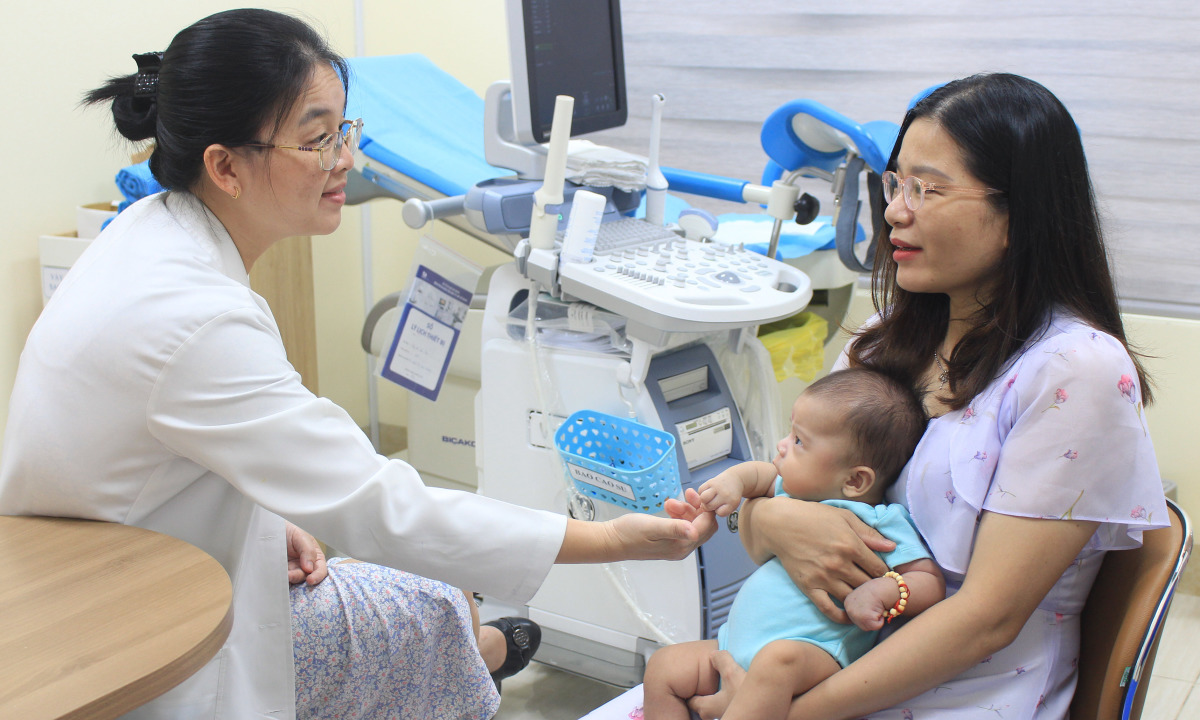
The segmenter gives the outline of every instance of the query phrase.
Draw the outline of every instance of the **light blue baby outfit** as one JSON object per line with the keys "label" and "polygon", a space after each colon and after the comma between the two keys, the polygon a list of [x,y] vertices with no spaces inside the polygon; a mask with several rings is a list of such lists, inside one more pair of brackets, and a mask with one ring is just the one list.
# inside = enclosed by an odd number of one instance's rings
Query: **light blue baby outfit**
{"label": "light blue baby outfit", "polygon": [[[778,558],[773,558],[757,569],[741,587],[731,607],[728,620],[718,631],[719,648],[728,650],[742,667],[748,669],[753,658],[764,646],[773,641],[783,639],[804,641],[824,649],[843,667],[867,652],[874,644],[878,631],[864,631],[852,624],[837,624],[821,613],[790,579]],[[829,500],[822,504],[851,510],[866,523],[897,544],[893,551],[878,554],[891,568],[923,558],[931,557],[905,508],[898,504],[872,506],[861,502]],[[775,495],[786,496],[777,477]]]}

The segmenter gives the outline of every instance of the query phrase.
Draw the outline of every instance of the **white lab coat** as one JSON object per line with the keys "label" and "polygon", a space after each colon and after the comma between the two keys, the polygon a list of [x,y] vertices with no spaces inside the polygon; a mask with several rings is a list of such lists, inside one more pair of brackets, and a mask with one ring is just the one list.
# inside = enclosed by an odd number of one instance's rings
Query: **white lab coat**
{"label": "white lab coat", "polygon": [[148,197],[122,212],[79,259],[35,324],[20,360],[0,462],[0,513],[69,516],[119,522],[159,531],[197,545],[217,559],[229,573],[234,589],[234,622],[230,637],[213,661],[179,687],[132,714],[141,718],[292,718],[295,699],[283,517],[361,560],[385,564],[517,602],[530,598],[545,577],[562,542],[566,521],[562,516],[512,506],[467,493],[426,488],[411,465],[377,455],[353,420],[331,401],[311,395],[287,360],[277,326],[265,301],[252,291],[238,250],[217,219],[190,193],[174,192]]}

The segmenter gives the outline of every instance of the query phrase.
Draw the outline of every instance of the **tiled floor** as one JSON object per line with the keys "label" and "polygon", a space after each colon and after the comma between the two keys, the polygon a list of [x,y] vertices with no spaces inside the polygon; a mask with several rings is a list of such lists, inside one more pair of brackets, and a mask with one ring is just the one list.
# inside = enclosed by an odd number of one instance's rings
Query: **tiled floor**
{"label": "tiled floor", "polygon": [[[1143,720],[1195,720],[1200,718],[1200,653],[1195,649],[1200,638],[1200,596],[1179,594],[1175,598],[1165,628],[1153,671],[1146,704],[1142,716]],[[535,662],[528,669],[504,682],[501,708],[495,720],[576,720],[625,690],[571,675]]]}

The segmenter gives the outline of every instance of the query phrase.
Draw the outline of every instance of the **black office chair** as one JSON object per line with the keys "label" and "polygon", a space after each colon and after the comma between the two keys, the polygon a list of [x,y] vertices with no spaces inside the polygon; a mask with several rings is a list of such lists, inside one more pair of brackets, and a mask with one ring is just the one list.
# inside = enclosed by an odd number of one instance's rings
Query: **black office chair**
{"label": "black office chair", "polygon": [[1193,542],[1190,520],[1180,507],[1168,499],[1171,526],[1143,533],[1143,547],[1135,550],[1114,551],[1107,554],[1082,614],[1081,642],[1077,687],[1069,716],[1074,720],[1137,720],[1141,714],[1159,641],[1175,589],[1189,558]]}

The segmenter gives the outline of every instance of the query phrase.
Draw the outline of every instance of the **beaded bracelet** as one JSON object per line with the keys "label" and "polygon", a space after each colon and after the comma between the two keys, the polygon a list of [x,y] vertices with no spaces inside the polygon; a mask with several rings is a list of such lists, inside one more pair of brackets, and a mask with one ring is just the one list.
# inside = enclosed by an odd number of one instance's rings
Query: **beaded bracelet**
{"label": "beaded bracelet", "polygon": [[897,582],[900,592],[900,596],[897,602],[888,612],[886,622],[889,623],[895,618],[903,614],[906,606],[909,594],[909,589],[902,575],[893,571],[889,571],[883,576],[892,578]]}

